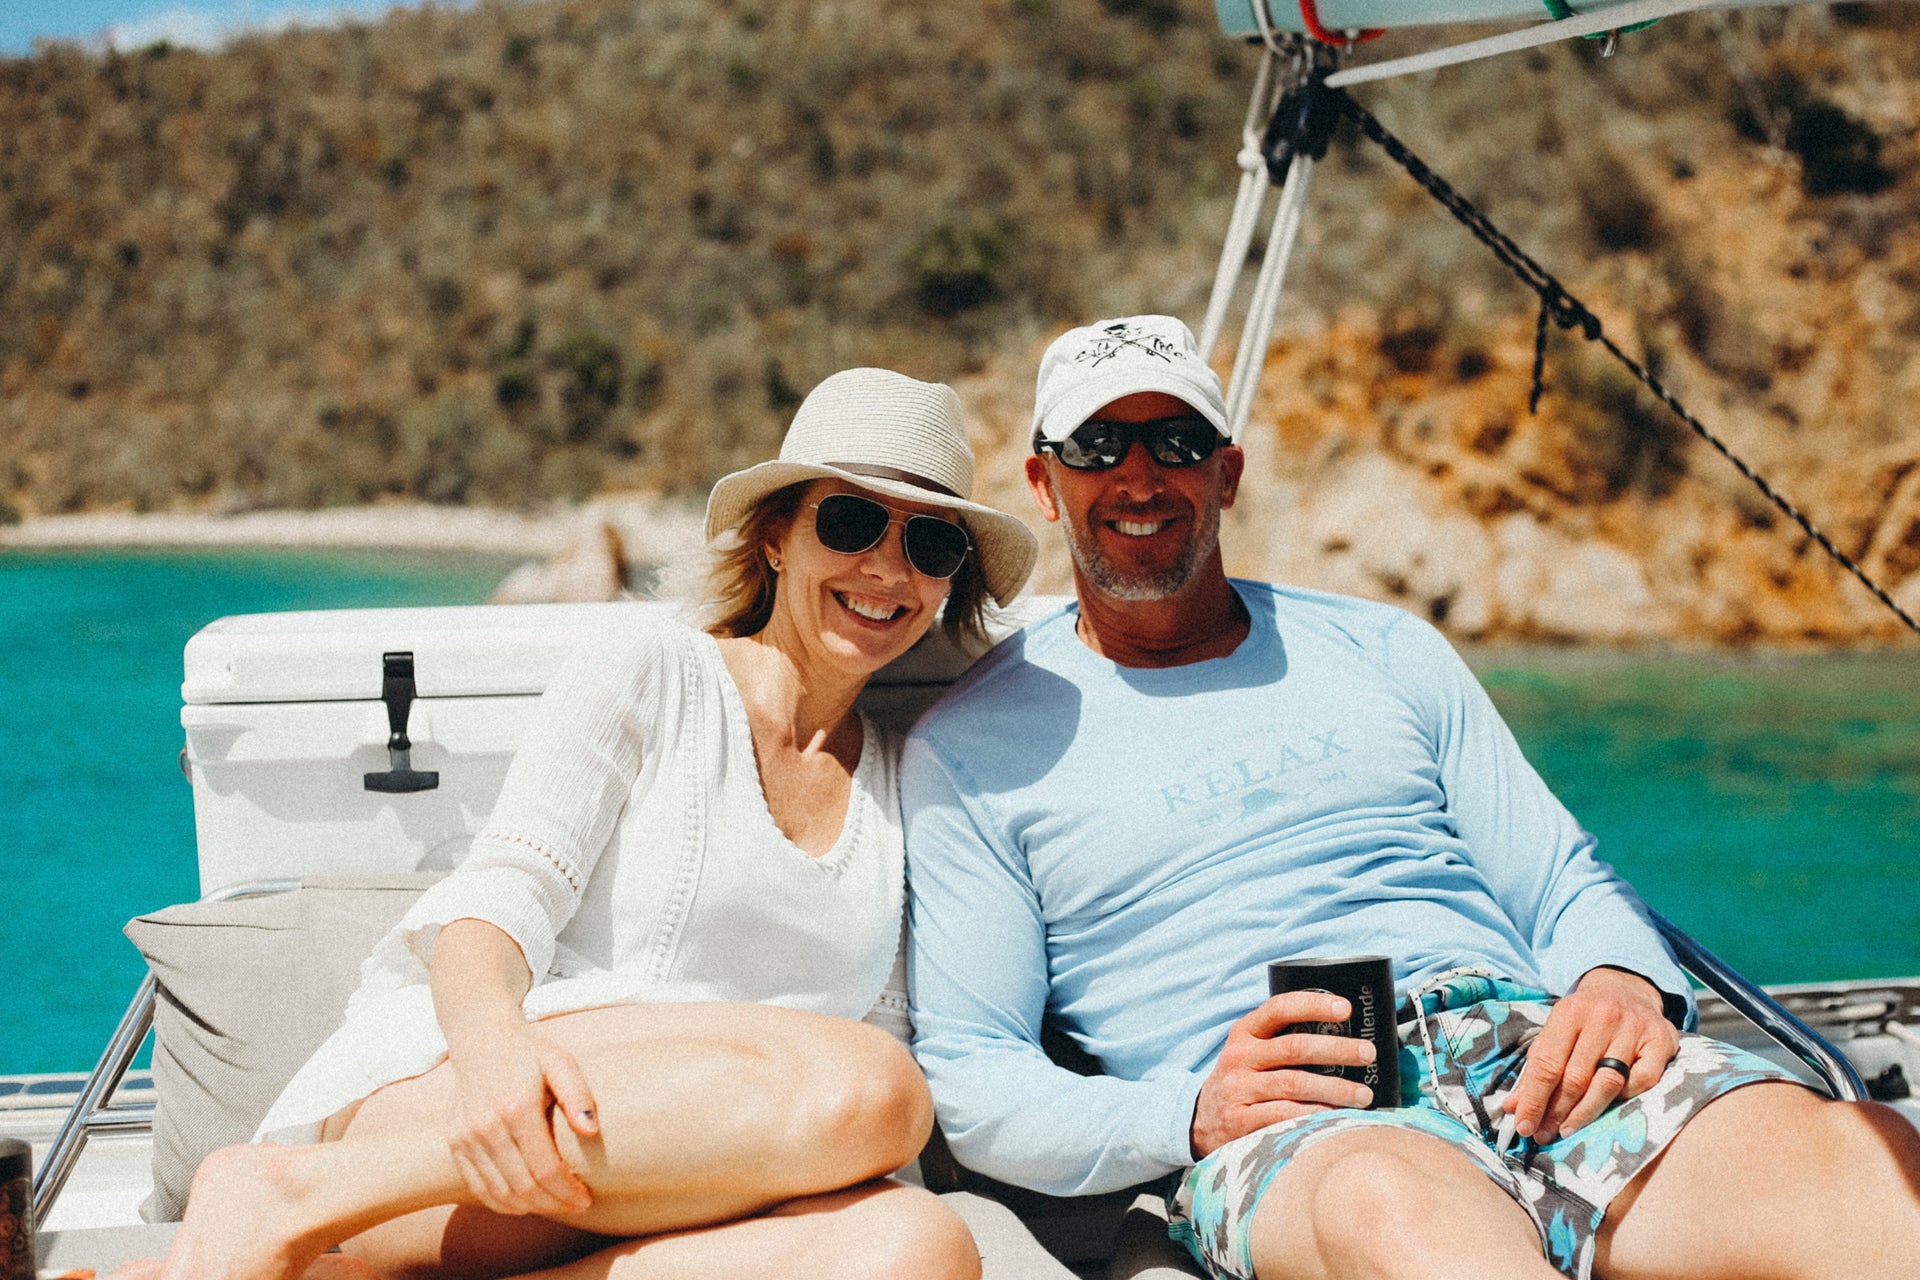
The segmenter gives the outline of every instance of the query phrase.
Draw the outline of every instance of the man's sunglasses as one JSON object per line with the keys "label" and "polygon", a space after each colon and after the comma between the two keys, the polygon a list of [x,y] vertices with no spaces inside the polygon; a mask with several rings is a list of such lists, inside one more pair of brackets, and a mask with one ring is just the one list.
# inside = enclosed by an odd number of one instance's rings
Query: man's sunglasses
{"label": "man's sunglasses", "polygon": [[1134,423],[1089,418],[1063,441],[1042,440],[1035,443],[1035,453],[1051,450],[1067,468],[1083,471],[1103,470],[1119,465],[1136,442],[1144,445],[1155,462],[1166,467],[1181,468],[1195,465],[1211,457],[1223,439],[1212,423],[1200,415],[1180,415]]}
{"label": "man's sunglasses", "polygon": [[815,535],[824,547],[839,554],[858,555],[878,546],[892,523],[903,524],[902,544],[907,561],[919,574],[936,579],[950,579],[962,565],[970,547],[970,539],[961,525],[930,515],[914,514],[898,520],[887,506],[856,494],[836,493],[808,505],[815,513]]}

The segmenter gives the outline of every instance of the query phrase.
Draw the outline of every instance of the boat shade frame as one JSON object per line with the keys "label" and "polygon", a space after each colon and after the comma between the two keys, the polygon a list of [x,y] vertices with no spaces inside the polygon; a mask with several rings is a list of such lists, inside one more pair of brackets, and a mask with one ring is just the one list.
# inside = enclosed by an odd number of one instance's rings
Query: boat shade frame
{"label": "boat shade frame", "polygon": [[1629,0],[1622,4],[1533,25],[1517,30],[1446,46],[1416,54],[1348,67],[1329,75],[1327,84],[1334,88],[1391,79],[1498,56],[1570,39],[1603,36],[1629,29],[1639,29],[1661,19],[1691,12],[1762,6],[1767,0]]}

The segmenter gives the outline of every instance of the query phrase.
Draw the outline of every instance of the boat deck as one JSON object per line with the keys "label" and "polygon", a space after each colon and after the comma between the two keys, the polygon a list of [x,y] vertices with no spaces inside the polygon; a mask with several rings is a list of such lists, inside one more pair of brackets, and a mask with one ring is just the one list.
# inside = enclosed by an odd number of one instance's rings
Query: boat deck
{"label": "boat deck", "polygon": [[[150,1189],[151,1138],[144,1133],[103,1134],[91,1140],[42,1230],[52,1231],[83,1227],[136,1224],[141,1221],[137,1208]],[[0,1136],[26,1140],[33,1145],[36,1171],[43,1166],[49,1143],[87,1080],[86,1072],[0,1076]],[[145,1070],[128,1073],[115,1097],[123,1105],[154,1102],[153,1078]]]}
{"label": "boat deck", "polygon": [[[1920,1028],[1920,977],[1898,979],[1773,986],[1767,990],[1853,1061],[1874,1092],[1920,1130]],[[49,1231],[138,1224],[138,1206],[150,1189],[151,1139],[145,1132],[106,1133],[90,1141],[43,1229]],[[37,1169],[53,1136],[86,1080],[85,1072],[0,1076],[0,1135],[33,1142]],[[1811,1080],[1805,1068],[1712,994],[1699,992],[1700,1030],[1750,1049]],[[138,1104],[155,1100],[151,1074],[138,1069],[128,1074],[115,1098],[119,1103]]]}

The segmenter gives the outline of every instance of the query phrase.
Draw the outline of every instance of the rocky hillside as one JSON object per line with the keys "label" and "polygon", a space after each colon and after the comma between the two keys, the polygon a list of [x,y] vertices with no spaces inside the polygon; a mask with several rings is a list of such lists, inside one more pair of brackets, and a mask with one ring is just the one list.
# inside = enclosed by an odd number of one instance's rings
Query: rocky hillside
{"label": "rocky hillside", "polygon": [[[535,507],[609,493],[696,494],[718,473],[770,452],[800,393],[834,367],[874,362],[956,382],[974,414],[992,499],[1025,513],[1017,478],[1033,364],[1046,337],[1071,322],[1149,307],[1198,317],[1225,216],[1252,52],[1220,38],[1200,0],[992,0],[983,4],[551,0],[398,14],[378,26],[250,39],[214,55],[160,48],[100,58],[58,48],[0,64],[0,519],[89,510],[239,510],[409,501]],[[1358,90],[1355,95],[1591,304],[1614,336],[1920,613],[1920,105],[1910,59],[1920,6],[1891,3],[1698,16],[1627,37],[1613,60],[1580,43]],[[1643,391],[1571,336],[1555,333],[1539,413],[1528,415],[1532,298],[1369,143],[1343,135],[1322,168],[1252,430],[1248,486],[1226,534],[1235,570],[1397,600],[1469,638],[1808,642],[1894,640],[1899,626]],[[1064,559],[1050,540],[1040,586],[1065,585]]]}

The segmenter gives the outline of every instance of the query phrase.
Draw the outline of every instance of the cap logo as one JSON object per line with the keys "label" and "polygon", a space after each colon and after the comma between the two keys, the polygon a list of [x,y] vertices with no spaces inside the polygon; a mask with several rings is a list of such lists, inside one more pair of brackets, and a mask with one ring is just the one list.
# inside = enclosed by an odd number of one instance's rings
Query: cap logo
{"label": "cap logo", "polygon": [[1174,343],[1141,327],[1124,322],[1107,325],[1090,339],[1088,345],[1073,357],[1076,363],[1083,363],[1096,367],[1128,350],[1134,350],[1171,364],[1184,354]]}

